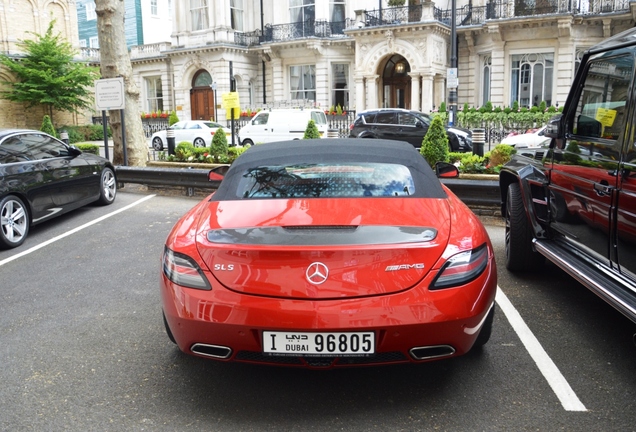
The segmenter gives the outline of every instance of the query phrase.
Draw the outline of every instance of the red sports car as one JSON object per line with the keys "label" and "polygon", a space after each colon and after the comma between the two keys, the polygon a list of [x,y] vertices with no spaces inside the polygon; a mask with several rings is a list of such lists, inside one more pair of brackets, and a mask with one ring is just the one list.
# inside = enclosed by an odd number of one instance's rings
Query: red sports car
{"label": "red sports car", "polygon": [[[334,139],[289,141],[252,146],[231,165],[217,191],[183,216],[168,236],[162,258],[161,291],[166,332],[184,353],[221,360],[304,367],[330,367],[418,362],[461,355],[486,343],[491,335],[497,279],[493,250],[488,235],[480,221],[455,195],[442,185],[423,157],[408,143],[386,140]],[[457,176],[457,168],[449,164],[438,164],[436,170],[439,176]]]}

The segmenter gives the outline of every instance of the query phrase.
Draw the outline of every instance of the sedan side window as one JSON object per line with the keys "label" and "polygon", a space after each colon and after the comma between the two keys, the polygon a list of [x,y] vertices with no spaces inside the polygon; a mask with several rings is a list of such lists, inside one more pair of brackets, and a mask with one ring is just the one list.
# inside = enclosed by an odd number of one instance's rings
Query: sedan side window
{"label": "sedan side window", "polygon": [[4,164],[22,162],[28,161],[32,159],[32,158],[23,142],[17,137],[12,137],[4,141],[0,146],[0,164]]}
{"label": "sedan side window", "polygon": [[24,143],[34,159],[48,159],[58,157],[64,157],[70,155],[68,148],[62,143],[45,135],[33,134],[22,135],[21,139]]}

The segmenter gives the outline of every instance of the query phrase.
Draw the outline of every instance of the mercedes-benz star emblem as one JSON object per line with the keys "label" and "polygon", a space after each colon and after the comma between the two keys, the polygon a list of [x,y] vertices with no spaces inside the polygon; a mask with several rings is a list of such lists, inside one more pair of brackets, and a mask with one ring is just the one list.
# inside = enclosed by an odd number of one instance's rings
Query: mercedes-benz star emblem
{"label": "mercedes-benz star emblem", "polygon": [[306,273],[306,278],[311,284],[318,285],[323,283],[327,280],[329,272],[328,267],[324,264],[320,262],[314,262],[307,268]]}

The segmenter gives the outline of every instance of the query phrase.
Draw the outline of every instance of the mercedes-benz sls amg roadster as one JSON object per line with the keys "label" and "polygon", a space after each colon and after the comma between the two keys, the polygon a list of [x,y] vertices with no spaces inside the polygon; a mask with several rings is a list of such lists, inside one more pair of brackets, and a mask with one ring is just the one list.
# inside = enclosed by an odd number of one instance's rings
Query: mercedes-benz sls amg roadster
{"label": "mercedes-benz sls amg roadster", "polygon": [[[163,253],[160,282],[165,326],[169,337],[185,353],[219,360],[315,368],[419,362],[454,357],[485,344],[491,336],[497,280],[495,260],[489,237],[479,219],[437,178],[459,175],[456,166],[438,163],[434,171],[412,145],[400,141],[352,139],[286,141],[252,146],[231,165],[216,191],[180,218],[168,236]],[[218,174],[212,171],[209,179],[218,179]]]}

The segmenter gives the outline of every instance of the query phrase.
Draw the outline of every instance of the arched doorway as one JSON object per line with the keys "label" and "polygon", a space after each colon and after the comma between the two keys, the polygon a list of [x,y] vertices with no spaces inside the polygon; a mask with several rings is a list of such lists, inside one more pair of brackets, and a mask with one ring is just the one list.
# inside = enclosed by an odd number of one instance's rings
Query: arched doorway
{"label": "arched doorway", "polygon": [[389,108],[400,108],[411,109],[411,80],[408,74],[410,71],[410,66],[404,57],[396,54],[390,57],[384,66],[382,76],[382,97],[381,106]]}
{"label": "arched doorway", "polygon": [[212,79],[209,73],[204,70],[199,70],[194,76],[192,82],[192,86],[190,93],[191,119],[194,120],[216,120],[214,117],[215,112],[214,107],[214,91],[211,89]]}

